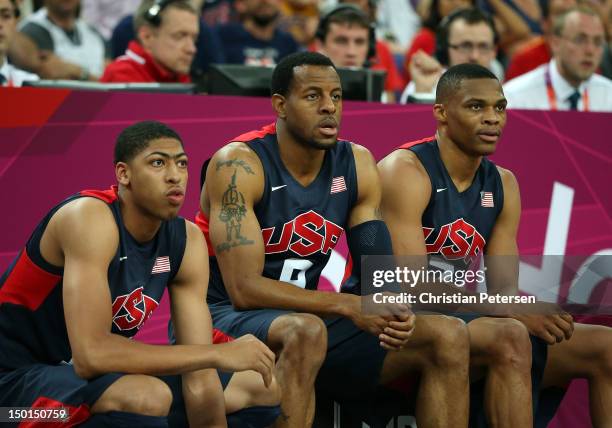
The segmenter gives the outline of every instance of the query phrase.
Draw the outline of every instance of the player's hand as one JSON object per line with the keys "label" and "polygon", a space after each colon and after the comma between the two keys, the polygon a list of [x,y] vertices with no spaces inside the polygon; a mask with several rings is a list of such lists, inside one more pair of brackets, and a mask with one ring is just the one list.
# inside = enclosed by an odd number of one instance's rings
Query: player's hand
{"label": "player's hand", "polygon": [[574,327],[573,317],[568,312],[560,312],[553,314],[532,314],[522,315],[515,317],[525,325],[530,333],[542,339],[550,345],[566,340],[570,339],[573,333]]}
{"label": "player's hand", "polygon": [[275,364],[275,354],[261,341],[251,334],[247,334],[231,342],[215,345],[219,350],[219,359],[217,368],[223,371],[234,372],[249,370],[253,370],[261,374],[266,387],[270,386],[273,376],[273,371]]}
{"label": "player's hand", "polygon": [[380,342],[380,346],[387,350],[396,350],[403,349],[406,345],[412,334],[415,326],[415,321],[416,319],[414,313],[400,315],[394,320],[389,321],[388,325],[379,336]]}
{"label": "player's hand", "polygon": [[442,74],[444,70],[441,64],[433,57],[427,54],[423,51],[419,50],[412,57],[409,68],[412,79],[414,81],[416,93],[428,93],[432,91],[436,83]]}
{"label": "player's hand", "polygon": [[[351,296],[353,306],[349,317],[355,324],[359,328],[379,338],[381,346],[389,350],[399,350],[404,346],[412,333],[414,326],[414,316],[408,304],[373,304],[370,296],[358,297],[360,296]],[[364,305],[360,302],[365,299]]]}

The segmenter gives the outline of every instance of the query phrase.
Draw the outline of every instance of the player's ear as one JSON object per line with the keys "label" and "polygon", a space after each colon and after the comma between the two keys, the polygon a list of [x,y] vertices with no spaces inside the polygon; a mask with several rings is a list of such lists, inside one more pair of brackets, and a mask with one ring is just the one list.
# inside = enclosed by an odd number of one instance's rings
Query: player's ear
{"label": "player's ear", "polygon": [[442,104],[434,104],[433,109],[433,115],[437,122],[446,123],[447,119],[447,113],[444,105]]}
{"label": "player's ear", "polygon": [[272,105],[278,117],[284,119],[286,118],[286,113],[285,109],[286,105],[286,100],[284,96],[280,94],[276,93],[274,94],[273,94],[271,99]]}
{"label": "player's ear", "polygon": [[116,179],[118,183],[124,186],[128,185],[130,181],[130,174],[128,165],[124,162],[117,162],[115,165],[115,169]]}

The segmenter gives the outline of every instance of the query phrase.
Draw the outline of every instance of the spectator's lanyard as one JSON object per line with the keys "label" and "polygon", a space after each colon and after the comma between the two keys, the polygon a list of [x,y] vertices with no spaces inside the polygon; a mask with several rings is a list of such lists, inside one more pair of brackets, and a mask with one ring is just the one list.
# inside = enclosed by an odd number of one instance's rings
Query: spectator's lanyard
{"label": "spectator's lanyard", "polygon": [[[557,110],[557,103],[555,94],[554,89],[552,85],[550,69],[550,63],[546,70],[545,77],[547,93],[548,98],[551,111]],[[588,91],[585,87],[584,93],[582,96],[584,111],[589,111],[589,100]]]}

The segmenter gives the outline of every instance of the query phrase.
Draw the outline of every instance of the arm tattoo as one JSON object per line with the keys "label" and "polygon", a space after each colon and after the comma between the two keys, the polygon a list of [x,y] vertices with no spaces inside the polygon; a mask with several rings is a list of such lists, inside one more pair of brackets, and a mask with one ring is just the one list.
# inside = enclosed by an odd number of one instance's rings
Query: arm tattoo
{"label": "arm tattoo", "polygon": [[217,246],[216,250],[219,254],[224,251],[229,250],[234,247],[244,245],[252,245],[254,241],[246,239],[241,233],[241,222],[246,215],[245,201],[242,193],[237,190],[236,181],[236,177],[237,171],[235,170],[231,182],[222,197],[221,210],[219,218],[226,226],[226,242]]}
{"label": "arm tattoo", "polygon": [[226,166],[230,167],[235,166],[239,166],[243,168],[246,173],[254,175],[255,174],[251,167],[243,160],[235,159],[229,159],[231,160],[223,161],[218,161],[217,163],[216,170],[218,171],[221,167]]}

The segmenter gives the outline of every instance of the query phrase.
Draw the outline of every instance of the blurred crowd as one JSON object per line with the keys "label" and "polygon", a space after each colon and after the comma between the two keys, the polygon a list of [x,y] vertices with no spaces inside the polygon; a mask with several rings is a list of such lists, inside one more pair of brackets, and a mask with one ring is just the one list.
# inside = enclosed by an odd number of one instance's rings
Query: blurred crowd
{"label": "blurred crowd", "polygon": [[205,76],[212,63],[274,66],[282,57],[299,50],[318,51],[330,57],[337,67],[368,68],[386,71],[383,102],[433,102],[436,83],[446,67],[470,61],[488,67],[503,83],[510,108],[594,111],[612,111],[612,0],[156,0],[0,0],[0,85],[21,86],[24,81],[39,79],[64,79],[84,81],[186,83]]}

